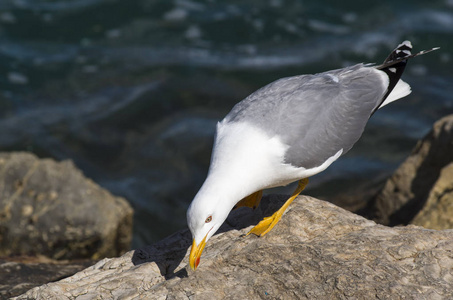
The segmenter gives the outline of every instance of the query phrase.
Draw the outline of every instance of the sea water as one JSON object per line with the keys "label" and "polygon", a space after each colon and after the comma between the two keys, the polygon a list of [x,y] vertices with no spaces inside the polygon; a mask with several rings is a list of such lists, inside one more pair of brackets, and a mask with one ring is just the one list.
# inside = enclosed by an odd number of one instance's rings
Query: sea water
{"label": "sea water", "polygon": [[403,77],[413,88],[411,95],[381,110],[372,117],[362,138],[350,153],[336,162],[326,171],[311,180],[311,186],[329,189],[327,182],[353,182],[357,178],[371,179],[390,174],[410,152],[417,140],[425,135],[437,119],[453,112],[453,0],[431,1],[338,1],[254,0],[250,1],[178,0],[85,0],[79,1],[1,0],[0,8],[0,151],[31,151],[42,157],[52,157],[58,160],[71,159],[84,173],[115,194],[126,197],[135,208],[134,247],[150,243],[185,226],[185,210],[206,176],[216,123],[239,101],[258,88],[281,77],[320,72],[361,62],[379,63],[403,40],[411,40],[415,51],[440,46],[440,50],[410,61]]}

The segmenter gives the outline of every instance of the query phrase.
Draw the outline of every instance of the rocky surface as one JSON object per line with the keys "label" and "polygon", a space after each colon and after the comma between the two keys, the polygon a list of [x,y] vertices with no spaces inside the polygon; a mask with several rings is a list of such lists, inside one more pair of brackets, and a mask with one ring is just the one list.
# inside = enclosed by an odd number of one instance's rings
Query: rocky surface
{"label": "rocky surface", "polygon": [[425,205],[423,208],[410,223],[432,229],[446,229],[453,228],[453,162],[442,169],[438,179],[431,190]]}
{"label": "rocky surface", "polygon": [[50,282],[56,281],[72,275],[79,271],[80,271],[93,264],[94,262],[90,260],[74,261],[56,261],[40,257],[10,257],[6,258],[0,258],[0,299],[8,299],[11,297],[19,295],[34,287]]}
{"label": "rocky surface", "polygon": [[55,259],[67,259],[84,258],[97,259],[109,256],[116,256],[123,253],[129,249],[132,233],[132,220],[133,210],[125,199],[114,196],[87,178],[69,161],[57,162],[51,159],[38,159],[35,155],[28,153],[0,153],[0,256],[21,255],[40,255]]}
{"label": "rocky surface", "polygon": [[[431,215],[439,218],[435,225],[425,217],[417,216],[416,224],[430,228],[452,228],[451,214],[453,203],[453,195],[451,191],[451,165],[453,161],[453,114],[441,119],[435,123],[430,133],[417,143],[411,154],[388,180],[382,190],[367,209],[370,214],[366,215],[379,223],[392,226],[411,223],[422,209],[424,216]],[[448,222],[443,225],[439,224],[440,220]],[[429,213],[428,211],[437,210],[437,212]],[[422,220],[427,220],[425,224]],[[450,207],[447,211],[446,206]]]}
{"label": "rocky surface", "polygon": [[276,210],[286,199],[285,195],[265,197],[256,211],[244,207],[232,212],[218,234],[211,238],[203,254],[199,268],[195,272],[189,269],[187,256],[191,242],[190,233],[185,229],[153,245],[127,253],[119,258],[105,259],[71,277],[33,289],[14,299],[210,299],[389,299],[395,297],[403,299],[448,299],[453,297],[453,230],[436,231],[414,226],[390,228],[373,222],[323,201],[305,196],[298,197],[290,207],[277,226],[266,237],[242,236],[260,219]]}

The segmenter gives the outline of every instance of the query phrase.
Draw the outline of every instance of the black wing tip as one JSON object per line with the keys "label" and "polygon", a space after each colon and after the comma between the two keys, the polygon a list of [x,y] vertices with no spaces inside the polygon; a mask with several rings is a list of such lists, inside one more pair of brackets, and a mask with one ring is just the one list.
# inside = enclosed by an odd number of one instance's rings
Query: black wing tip
{"label": "black wing tip", "polygon": [[[409,40],[404,41],[395,48],[386,59],[382,65],[376,66],[377,69],[383,71],[388,75],[389,79],[389,83],[387,92],[383,98],[381,104],[377,107],[380,107],[385,100],[389,95],[396,85],[404,71],[408,59],[440,49],[440,47],[436,47],[428,50],[424,50],[414,54],[411,53],[412,45]],[[378,108],[372,112],[374,113]]]}
{"label": "black wing tip", "polygon": [[411,50],[412,52],[412,45],[410,41],[406,40],[405,40],[396,47],[389,55],[386,59],[385,58],[384,64],[396,61],[397,60],[407,58],[407,57],[412,55]]}
{"label": "black wing tip", "polygon": [[411,42],[409,40],[405,40],[396,47],[395,51],[399,49],[400,50],[412,50],[413,47]]}
{"label": "black wing tip", "polygon": [[427,50],[423,50],[417,53],[413,54],[412,55],[411,49],[412,51],[412,45],[410,41],[406,40],[405,40],[395,48],[381,65],[375,67],[378,69],[382,70],[391,66],[402,62],[405,64],[407,60],[408,59],[434,51],[440,49],[440,47],[435,47]]}

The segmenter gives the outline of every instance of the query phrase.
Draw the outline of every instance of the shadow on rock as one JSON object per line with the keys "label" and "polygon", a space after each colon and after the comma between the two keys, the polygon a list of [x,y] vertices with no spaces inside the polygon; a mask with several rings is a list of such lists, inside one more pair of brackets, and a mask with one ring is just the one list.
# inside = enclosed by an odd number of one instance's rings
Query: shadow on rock
{"label": "shadow on rock", "polygon": [[[192,243],[192,237],[190,231],[187,229],[178,232],[161,241],[145,247],[135,250],[131,261],[135,265],[151,262],[155,262],[159,269],[161,274],[166,280],[176,277],[183,278],[188,276],[187,270],[184,266],[184,260]],[[219,229],[215,235],[217,235],[232,230],[239,230],[256,224],[264,218],[270,216],[284,204],[288,197],[273,195],[263,197],[259,207],[254,210],[247,207],[241,207],[231,212],[223,225]],[[175,273],[175,271],[179,266],[181,269]]]}
{"label": "shadow on rock", "polygon": [[139,265],[144,263],[155,262],[159,268],[161,275],[168,279],[170,279],[176,276],[180,278],[187,277],[187,272],[184,268],[174,274],[174,272],[183,260],[187,252],[187,250],[191,245],[191,235],[189,230],[182,230],[168,237],[168,238],[153,244],[136,250],[135,251],[132,257],[132,263],[135,265]]}

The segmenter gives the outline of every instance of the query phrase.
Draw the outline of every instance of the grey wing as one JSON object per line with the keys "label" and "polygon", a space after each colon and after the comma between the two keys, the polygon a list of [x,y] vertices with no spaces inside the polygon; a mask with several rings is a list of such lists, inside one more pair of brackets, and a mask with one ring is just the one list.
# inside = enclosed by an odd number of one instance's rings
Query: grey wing
{"label": "grey wing", "polygon": [[227,118],[232,121],[238,121],[243,120],[261,128],[270,135],[277,135],[288,147],[285,157],[285,162],[299,167],[312,168],[320,165],[343,148],[343,154],[350,150],[363,133],[365,126],[373,111],[380,103],[386,92],[388,83],[384,82],[382,77],[375,69],[361,65],[314,75],[305,75],[286,78],[278,80],[259,90],[235,106]]}

